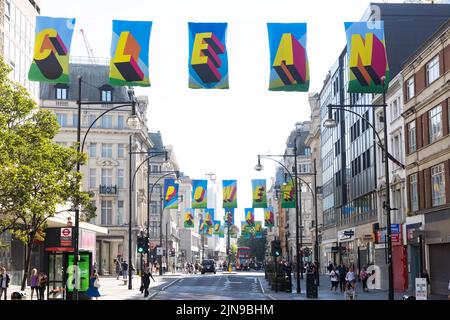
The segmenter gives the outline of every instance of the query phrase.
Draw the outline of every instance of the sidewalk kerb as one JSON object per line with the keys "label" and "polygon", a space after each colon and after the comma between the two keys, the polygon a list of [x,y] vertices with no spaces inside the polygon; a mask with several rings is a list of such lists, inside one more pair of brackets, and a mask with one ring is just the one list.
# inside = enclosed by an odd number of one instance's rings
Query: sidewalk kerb
{"label": "sidewalk kerb", "polygon": [[179,278],[171,282],[167,285],[160,290],[163,291],[164,291],[169,287],[175,283],[181,280],[181,278]]}
{"label": "sidewalk kerb", "polygon": [[259,282],[262,293],[265,294],[265,291],[262,284],[260,279],[258,277],[258,282]]}

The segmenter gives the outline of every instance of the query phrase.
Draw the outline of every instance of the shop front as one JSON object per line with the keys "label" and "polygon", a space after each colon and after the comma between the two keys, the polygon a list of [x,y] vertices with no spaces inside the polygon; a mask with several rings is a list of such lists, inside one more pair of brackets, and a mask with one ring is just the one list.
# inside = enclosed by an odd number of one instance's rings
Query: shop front
{"label": "shop front", "polygon": [[357,266],[357,248],[355,239],[355,228],[353,227],[342,230],[338,231],[338,247],[340,258],[340,262],[345,264],[348,267],[352,266],[355,267]]}
{"label": "shop front", "polygon": [[358,274],[362,269],[374,264],[375,246],[375,236],[373,230],[373,224],[367,224],[365,225],[359,226],[356,228],[357,262],[357,270]]}

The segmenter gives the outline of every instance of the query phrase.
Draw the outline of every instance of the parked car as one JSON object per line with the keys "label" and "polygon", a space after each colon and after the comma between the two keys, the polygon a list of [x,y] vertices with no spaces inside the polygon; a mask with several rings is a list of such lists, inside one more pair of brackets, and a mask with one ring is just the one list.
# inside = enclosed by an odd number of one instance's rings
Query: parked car
{"label": "parked car", "polygon": [[201,274],[205,274],[207,272],[213,272],[215,275],[216,273],[215,263],[213,259],[207,259],[202,261],[202,265]]}

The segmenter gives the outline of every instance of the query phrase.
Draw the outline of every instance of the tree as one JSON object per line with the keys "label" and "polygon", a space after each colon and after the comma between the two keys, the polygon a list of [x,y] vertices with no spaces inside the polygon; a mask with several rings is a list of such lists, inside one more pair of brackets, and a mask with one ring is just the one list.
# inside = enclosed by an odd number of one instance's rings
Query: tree
{"label": "tree", "polygon": [[81,208],[83,221],[95,215],[95,207],[90,204],[91,194],[79,191],[80,187],[81,175],[74,172],[77,162],[84,163],[85,156],[77,152],[76,147],[66,147],[58,145],[53,140],[59,129],[55,115],[46,110],[40,109],[25,89],[18,84],[11,81],[8,76],[11,70],[0,56],[0,161],[1,165],[0,170],[0,233],[7,231],[26,245],[26,253],[24,267],[24,276],[22,280],[22,290],[24,290],[30,267],[30,259],[32,247],[36,240],[43,240],[47,220],[57,214],[56,209],[57,205],[64,205],[68,203],[79,204]]}
{"label": "tree", "polygon": [[265,259],[266,243],[266,230],[264,230],[261,238],[254,238],[251,232],[250,239],[246,239],[241,235],[238,240],[238,246],[241,247],[250,247],[251,249],[251,255],[256,257],[257,261],[264,261]]}

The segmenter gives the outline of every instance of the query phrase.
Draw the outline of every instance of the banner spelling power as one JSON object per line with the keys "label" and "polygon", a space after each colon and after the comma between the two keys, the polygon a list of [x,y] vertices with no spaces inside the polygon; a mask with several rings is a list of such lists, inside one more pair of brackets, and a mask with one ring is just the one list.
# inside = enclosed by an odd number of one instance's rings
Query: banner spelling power
{"label": "banner spelling power", "polygon": [[28,74],[28,80],[55,83],[69,83],[69,56],[71,43],[75,22],[75,18],[55,18],[43,16],[36,16],[36,23],[35,40],[33,58]]}

